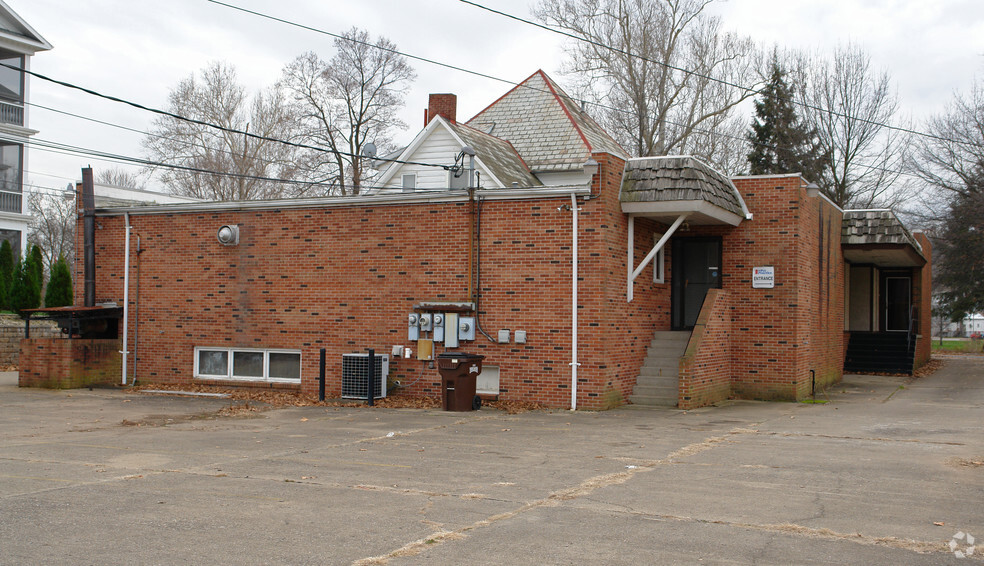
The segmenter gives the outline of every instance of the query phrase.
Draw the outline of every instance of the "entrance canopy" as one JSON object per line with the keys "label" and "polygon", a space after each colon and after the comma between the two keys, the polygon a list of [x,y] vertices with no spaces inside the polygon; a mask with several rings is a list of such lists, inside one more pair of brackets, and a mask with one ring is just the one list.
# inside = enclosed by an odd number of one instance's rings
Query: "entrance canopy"
{"label": "entrance canopy", "polygon": [[633,216],[651,218],[669,225],[682,214],[686,214],[688,223],[692,225],[711,224],[736,226],[749,215],[741,196],[729,179],[695,157],[688,156],[632,158],[626,162],[620,192],[620,199],[622,211]]}
{"label": "entrance canopy", "polygon": [[[677,229],[685,222],[691,225],[724,225],[737,226],[744,219],[752,217],[738,191],[729,179],[693,156],[636,157],[626,162],[620,189],[621,210],[628,215],[628,264],[627,301],[633,300],[633,281],[656,256]],[[649,218],[668,225],[668,229],[638,266],[634,266],[634,217]]]}
{"label": "entrance canopy", "polygon": [[898,268],[919,267],[927,264],[921,246],[898,219],[892,211],[887,209],[875,209],[871,210],[844,210],[841,242],[845,259],[851,264],[870,264],[882,268]]}

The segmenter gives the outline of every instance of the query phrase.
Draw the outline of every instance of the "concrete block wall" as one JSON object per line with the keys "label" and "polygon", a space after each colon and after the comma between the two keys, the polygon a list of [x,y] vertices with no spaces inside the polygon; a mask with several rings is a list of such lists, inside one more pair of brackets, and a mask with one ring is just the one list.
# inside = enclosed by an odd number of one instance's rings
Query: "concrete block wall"
{"label": "concrete block wall", "polygon": [[[15,366],[19,364],[20,348],[20,341],[24,338],[25,328],[23,323],[17,324],[6,324],[0,325],[0,365],[9,366]],[[32,337],[40,337],[53,338],[61,335],[57,327],[51,323],[33,322],[31,328]]]}

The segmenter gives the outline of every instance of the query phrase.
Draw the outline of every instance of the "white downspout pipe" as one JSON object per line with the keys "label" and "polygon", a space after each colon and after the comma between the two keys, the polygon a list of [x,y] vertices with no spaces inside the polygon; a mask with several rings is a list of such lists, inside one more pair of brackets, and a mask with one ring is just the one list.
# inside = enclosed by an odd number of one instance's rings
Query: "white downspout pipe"
{"label": "white downspout pipe", "polygon": [[575,194],[571,192],[572,230],[572,339],[571,386],[571,411],[575,411],[577,407],[577,393],[578,361],[578,221],[579,211]]}
{"label": "white downspout pipe", "polygon": [[131,229],[129,213],[124,213],[125,219],[125,226],[124,277],[123,318],[123,337],[121,355],[122,353],[122,385],[127,385],[128,327],[129,302],[128,298],[130,268],[129,270]]}

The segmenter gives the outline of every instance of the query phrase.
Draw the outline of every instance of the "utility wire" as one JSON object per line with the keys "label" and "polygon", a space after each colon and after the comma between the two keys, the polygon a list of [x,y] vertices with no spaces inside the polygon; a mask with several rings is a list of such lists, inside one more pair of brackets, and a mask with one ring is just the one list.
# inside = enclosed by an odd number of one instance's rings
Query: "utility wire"
{"label": "utility wire", "polygon": [[[745,86],[741,85],[655,60],[600,42],[536,22],[468,0],[458,0],[461,2],[506,18],[510,19],[582,42],[602,48],[628,57],[642,60],[666,68],[748,92],[761,95],[763,89]],[[814,111],[828,114],[842,118],[849,118],[864,123],[918,136],[954,143],[964,143],[934,134],[866,119],[824,108],[791,98],[792,103]]]}
{"label": "utility wire", "polygon": [[[404,52],[396,49],[380,47],[376,45],[310,26],[216,0],[205,0],[211,3],[269,20],[380,50],[415,60],[503,83],[513,87],[519,87],[554,95],[547,89],[543,89],[442,62]],[[648,62],[757,94],[762,94],[762,90],[746,87],[646,58],[597,42],[597,45],[618,52],[627,56],[640,58]],[[581,41],[593,42],[569,33],[565,32],[466,0],[458,0],[465,3],[490,12]],[[700,127],[694,127],[693,132],[734,139],[773,149],[792,149],[748,140],[743,136],[734,135]],[[892,129],[897,129],[919,135],[956,143],[960,142],[937,136],[872,121],[862,120],[868,123]],[[632,115],[632,111],[592,101],[582,100],[580,101],[607,110]],[[862,165],[867,169],[918,177],[908,172],[892,170],[874,165]],[[828,112],[821,108],[792,100],[794,103],[823,112]],[[668,120],[664,120],[669,124],[682,127],[687,125]],[[831,114],[846,117],[851,116],[830,111]]]}
{"label": "utility wire", "polygon": [[[287,145],[301,149],[306,149],[325,153],[338,154],[354,158],[360,158],[367,157],[341,151],[333,151],[326,148],[293,142],[276,138],[264,136],[237,129],[183,116],[178,114],[144,105],[114,96],[103,94],[94,90],[67,82],[54,79],[45,75],[0,61],[0,67],[24,73],[45,81],[67,88],[81,91],[94,96],[181,121],[212,128],[229,133],[245,136],[254,139]],[[376,157],[370,159],[389,162],[447,169],[450,166]]]}

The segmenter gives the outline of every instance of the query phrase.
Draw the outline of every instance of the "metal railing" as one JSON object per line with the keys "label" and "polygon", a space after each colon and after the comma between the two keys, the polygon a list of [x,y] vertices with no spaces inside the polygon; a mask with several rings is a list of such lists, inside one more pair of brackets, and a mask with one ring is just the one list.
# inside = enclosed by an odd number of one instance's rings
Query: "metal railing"
{"label": "metal railing", "polygon": [[0,101],[0,123],[24,126],[24,109],[23,105],[5,101]]}
{"label": "metal railing", "polygon": [[916,322],[917,314],[917,308],[914,304],[910,308],[909,317],[909,321],[906,339],[907,351],[912,351],[912,341],[911,339]]}

